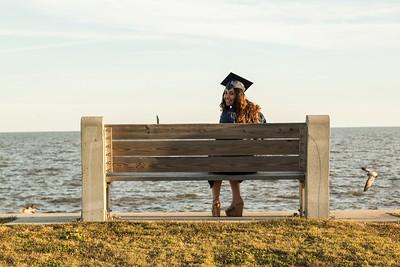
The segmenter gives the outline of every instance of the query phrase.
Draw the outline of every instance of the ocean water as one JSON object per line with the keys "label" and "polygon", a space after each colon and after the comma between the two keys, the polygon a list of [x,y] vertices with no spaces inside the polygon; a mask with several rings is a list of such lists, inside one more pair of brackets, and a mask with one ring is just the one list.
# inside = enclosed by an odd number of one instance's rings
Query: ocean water
{"label": "ocean water", "polygon": [[[81,208],[80,132],[41,132],[39,133],[0,133],[0,213],[16,213],[22,207],[28,204],[35,204],[40,207],[40,212],[78,212]],[[333,128],[331,134],[330,209],[400,209],[400,127],[378,128]],[[124,212],[159,211],[209,211],[211,204],[211,192],[206,181],[188,182],[113,182],[111,191],[113,211]],[[260,211],[277,210],[297,210],[299,205],[298,181],[244,181],[241,188],[246,210]],[[365,166],[378,171],[379,176],[372,187],[366,192],[362,192],[367,177],[360,167]],[[224,180],[221,193],[222,206],[227,207],[230,203],[230,191],[228,182]]]}

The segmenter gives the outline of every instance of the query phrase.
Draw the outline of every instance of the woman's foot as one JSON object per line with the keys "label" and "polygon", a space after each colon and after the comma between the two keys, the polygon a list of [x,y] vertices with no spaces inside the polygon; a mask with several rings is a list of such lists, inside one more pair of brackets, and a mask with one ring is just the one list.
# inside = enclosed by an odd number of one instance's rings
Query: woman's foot
{"label": "woman's foot", "polygon": [[218,200],[214,200],[212,206],[212,216],[215,217],[220,217],[220,201]]}
{"label": "woman's foot", "polygon": [[233,203],[225,210],[226,216],[231,217],[242,217],[243,210],[244,204],[243,200],[239,201],[241,202],[237,202]]}

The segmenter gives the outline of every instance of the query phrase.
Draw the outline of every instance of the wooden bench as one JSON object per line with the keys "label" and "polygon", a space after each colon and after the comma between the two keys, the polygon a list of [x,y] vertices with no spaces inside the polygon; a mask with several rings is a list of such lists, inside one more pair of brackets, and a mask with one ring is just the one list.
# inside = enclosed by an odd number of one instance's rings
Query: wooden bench
{"label": "wooden bench", "polygon": [[[82,221],[106,221],[110,210],[109,192],[110,184],[115,181],[152,181],[227,180],[270,180],[291,179],[299,181],[300,203],[300,214],[308,218],[329,218],[329,167],[330,133],[329,116],[323,115],[307,116],[305,123],[232,124],[150,124],[146,125],[104,124],[102,117],[82,117],[81,121],[82,197]],[[247,174],[234,175],[230,174],[220,174],[215,172],[247,172]],[[209,190],[205,185],[204,190]]]}

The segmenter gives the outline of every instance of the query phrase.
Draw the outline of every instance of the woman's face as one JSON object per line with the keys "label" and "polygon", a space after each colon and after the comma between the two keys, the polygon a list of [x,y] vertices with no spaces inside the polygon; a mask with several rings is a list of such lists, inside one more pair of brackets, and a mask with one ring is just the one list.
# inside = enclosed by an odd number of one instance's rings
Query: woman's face
{"label": "woman's face", "polygon": [[225,103],[226,106],[232,106],[234,102],[235,98],[235,92],[233,88],[231,89],[225,89],[224,92],[223,96]]}

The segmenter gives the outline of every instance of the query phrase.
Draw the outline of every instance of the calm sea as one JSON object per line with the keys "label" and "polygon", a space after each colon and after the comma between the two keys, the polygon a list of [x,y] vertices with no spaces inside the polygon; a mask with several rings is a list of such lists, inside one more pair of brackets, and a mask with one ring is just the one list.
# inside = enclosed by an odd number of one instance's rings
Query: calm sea
{"label": "calm sea", "polygon": [[[80,132],[42,132],[40,133],[0,133],[0,213],[16,213],[22,207],[28,204],[36,204],[41,208],[40,212],[80,212],[81,197]],[[331,155],[331,191],[330,200],[332,209],[400,209],[400,126],[389,128],[332,128]],[[159,211],[208,211],[211,203],[211,193],[207,182],[190,182],[115,182],[112,186],[112,210],[122,212]],[[262,211],[275,210],[297,210],[299,201],[297,181],[246,181],[241,184],[246,210]],[[365,166],[379,171],[379,177],[369,191],[363,192],[366,176],[360,167]],[[222,205],[227,207],[230,202],[229,182],[224,182],[221,195]]]}

